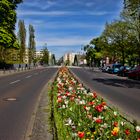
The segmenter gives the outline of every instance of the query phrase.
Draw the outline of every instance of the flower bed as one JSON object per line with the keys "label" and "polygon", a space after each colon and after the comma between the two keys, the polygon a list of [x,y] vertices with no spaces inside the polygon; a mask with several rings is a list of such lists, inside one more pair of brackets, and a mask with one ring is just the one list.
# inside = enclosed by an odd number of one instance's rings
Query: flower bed
{"label": "flower bed", "polygon": [[59,71],[56,79],[53,86],[51,94],[52,94],[53,109],[54,119],[57,131],[57,139],[60,140],[77,140],[81,139],[86,140],[140,140],[140,126],[136,125],[133,125],[125,119],[116,111],[108,107],[106,103],[103,98],[99,97],[95,92],[90,92],[81,84],[75,79],[66,67],[62,67]]}

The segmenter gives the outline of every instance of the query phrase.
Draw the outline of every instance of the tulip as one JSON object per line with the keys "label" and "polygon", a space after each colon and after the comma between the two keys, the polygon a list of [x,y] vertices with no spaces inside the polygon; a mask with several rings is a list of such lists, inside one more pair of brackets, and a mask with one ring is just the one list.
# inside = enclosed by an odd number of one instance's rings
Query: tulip
{"label": "tulip", "polygon": [[114,127],[114,128],[111,132],[113,136],[117,136],[119,131],[119,127]]}
{"label": "tulip", "polygon": [[128,129],[126,129],[125,132],[126,135],[130,135],[130,130]]}
{"label": "tulip", "polygon": [[82,132],[78,131],[78,136],[79,138],[83,138],[85,134],[86,133]]}

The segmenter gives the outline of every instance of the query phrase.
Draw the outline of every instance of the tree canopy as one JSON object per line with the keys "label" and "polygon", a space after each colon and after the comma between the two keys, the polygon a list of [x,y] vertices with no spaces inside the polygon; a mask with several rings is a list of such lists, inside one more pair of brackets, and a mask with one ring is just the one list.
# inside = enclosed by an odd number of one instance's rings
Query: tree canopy
{"label": "tree canopy", "polygon": [[10,0],[1,0],[0,3],[0,14],[1,12],[0,17],[0,49],[1,53],[0,58],[2,60],[4,60],[4,51],[9,48],[18,48],[19,46],[17,42],[17,40],[14,32],[15,28],[16,18],[16,10],[15,12],[17,5],[18,4],[22,2],[22,0],[14,0],[16,1]]}
{"label": "tree canopy", "polygon": [[[123,65],[127,63],[131,64],[131,61],[140,59],[140,1],[138,0],[124,0],[124,8],[122,12],[119,20],[114,20],[114,21],[110,23],[106,23],[104,30],[99,37],[94,38],[90,41],[89,45],[86,45],[85,47],[87,62],[89,58],[90,57],[94,56],[94,61],[95,63],[98,59],[98,63],[101,60],[106,59],[106,57],[109,57],[111,63],[114,62],[121,62]],[[88,46],[93,45],[94,47],[92,48]],[[94,50],[93,52],[90,50]]]}

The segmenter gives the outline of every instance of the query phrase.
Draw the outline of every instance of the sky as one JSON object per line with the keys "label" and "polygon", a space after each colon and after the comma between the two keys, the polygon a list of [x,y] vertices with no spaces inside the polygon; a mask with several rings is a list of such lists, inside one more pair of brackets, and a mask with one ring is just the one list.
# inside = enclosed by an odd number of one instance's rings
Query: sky
{"label": "sky", "polygon": [[[82,47],[90,42],[90,40],[96,37],[100,36],[104,29],[106,22],[110,23],[114,20],[118,19],[121,11],[123,7],[123,0],[24,0],[24,2],[18,6],[17,11],[17,24],[19,19],[24,20],[27,31],[27,47],[28,45],[28,28],[30,23],[34,26],[35,30],[36,49],[41,50],[45,46],[47,46],[48,50],[55,54],[57,59],[64,55],[65,53],[70,52],[76,52],[74,53],[80,52]],[[16,24],[16,32],[18,31],[18,27]]]}

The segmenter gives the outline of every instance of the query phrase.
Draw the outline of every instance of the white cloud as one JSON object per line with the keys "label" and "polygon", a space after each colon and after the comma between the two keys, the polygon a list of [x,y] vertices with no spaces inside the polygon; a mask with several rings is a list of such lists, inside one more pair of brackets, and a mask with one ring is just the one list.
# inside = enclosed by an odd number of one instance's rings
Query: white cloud
{"label": "white cloud", "polygon": [[[23,4],[25,6],[29,6],[27,7],[33,8],[31,7],[38,8],[44,10],[45,10],[55,5],[56,4],[58,3],[56,1],[52,1],[48,0],[44,1],[41,2],[42,3],[40,6],[40,4],[40,0],[36,0],[32,1],[28,0],[25,0]],[[42,6],[41,7],[41,5],[42,5]]]}
{"label": "white cloud", "polygon": [[96,4],[93,2],[87,2],[86,5],[87,7],[91,7]]}
{"label": "white cloud", "polygon": [[18,10],[17,13],[19,16],[70,16],[74,15],[72,16],[77,15],[88,15],[101,16],[109,14],[111,14],[111,12],[103,11],[91,11],[93,12],[89,11],[81,11],[83,12],[77,11],[31,11],[25,10],[27,11],[22,11]]}
{"label": "white cloud", "polygon": [[86,29],[90,29],[88,28],[92,29],[95,28],[95,29],[99,28],[99,29],[103,27],[104,25],[105,24],[93,23],[86,23],[85,21],[85,23],[73,21],[74,22],[47,22],[39,20],[38,21],[36,20],[34,21],[32,21],[34,26],[38,28],[41,27],[41,28],[50,29],[68,29],[66,28],[71,29],[81,29],[79,28]]}
{"label": "white cloud", "polygon": [[73,14],[71,12],[61,11],[50,11],[48,12],[44,11],[46,12],[42,11],[17,11],[17,14],[20,16],[46,16],[44,15],[51,16],[59,16]]}
{"label": "white cloud", "polygon": [[47,40],[45,40],[39,41],[41,40],[37,41],[37,46],[43,46],[46,42],[48,45],[49,46],[81,46],[81,45],[89,43],[92,38],[93,37],[89,37],[77,36],[74,36],[70,37],[64,37],[58,38],[60,37],[56,37],[52,38],[54,37],[50,38],[52,37],[45,39]]}

